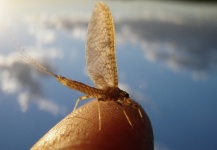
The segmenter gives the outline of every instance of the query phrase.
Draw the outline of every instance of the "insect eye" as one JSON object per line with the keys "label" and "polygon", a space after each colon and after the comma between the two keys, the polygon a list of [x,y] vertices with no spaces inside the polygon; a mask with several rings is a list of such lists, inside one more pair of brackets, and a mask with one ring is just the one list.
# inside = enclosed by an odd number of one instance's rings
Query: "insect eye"
{"label": "insect eye", "polygon": [[125,95],[128,99],[129,98],[129,94],[126,92],[125,91]]}
{"label": "insect eye", "polygon": [[129,94],[127,92],[123,91],[122,90],[121,95],[127,98],[129,98]]}

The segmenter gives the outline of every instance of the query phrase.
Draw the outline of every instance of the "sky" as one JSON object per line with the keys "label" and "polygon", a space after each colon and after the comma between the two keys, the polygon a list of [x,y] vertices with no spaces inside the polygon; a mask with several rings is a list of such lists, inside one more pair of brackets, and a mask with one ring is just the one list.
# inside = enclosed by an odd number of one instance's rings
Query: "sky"
{"label": "sky", "polygon": [[[105,1],[113,14],[116,33],[116,50],[119,80],[119,87],[128,91],[131,97],[141,104],[147,113],[152,123],[156,150],[190,150],[217,149],[217,127],[217,41],[217,5],[175,2],[113,1]],[[28,149],[51,128],[71,112],[78,97],[83,94],[64,87],[53,78],[43,74],[38,71],[19,57],[19,52],[24,49],[32,57],[54,72],[64,76],[94,86],[86,72],[85,59],[85,40],[88,24],[94,5],[97,1],[46,1],[34,0],[30,1],[2,0],[0,4],[0,120],[0,141],[1,149]]]}

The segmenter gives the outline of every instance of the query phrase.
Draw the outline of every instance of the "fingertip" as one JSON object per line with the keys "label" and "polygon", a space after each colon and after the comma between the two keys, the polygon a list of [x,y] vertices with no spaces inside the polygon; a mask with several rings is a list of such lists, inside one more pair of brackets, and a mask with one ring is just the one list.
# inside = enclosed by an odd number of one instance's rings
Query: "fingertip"
{"label": "fingertip", "polygon": [[55,126],[36,143],[32,148],[33,149],[39,148],[40,149],[54,148],[63,149],[67,148],[72,149],[145,149],[149,150],[153,149],[153,134],[151,124],[149,119],[146,113],[141,109],[143,116],[143,121],[138,112],[138,110],[129,106],[124,107],[124,109],[129,117],[132,123],[133,129],[129,124],[123,112],[123,107],[119,105],[112,101],[100,101],[101,121],[101,130],[99,130],[99,118],[97,106],[97,100],[93,100],[79,108],[75,112],[70,114]]}

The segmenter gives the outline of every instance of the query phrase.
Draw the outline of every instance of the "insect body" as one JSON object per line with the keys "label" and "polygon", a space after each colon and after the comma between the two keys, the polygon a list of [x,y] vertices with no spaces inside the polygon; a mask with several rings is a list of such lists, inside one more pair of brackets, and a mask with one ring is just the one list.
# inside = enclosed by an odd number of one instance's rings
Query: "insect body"
{"label": "insect body", "polygon": [[[79,101],[89,98],[98,98],[99,126],[99,131],[101,128],[101,117],[100,110],[99,101],[114,101],[118,104],[122,106],[127,105],[137,108],[141,118],[143,118],[141,112],[138,106],[134,103],[129,100],[129,94],[118,87],[118,78],[116,61],[115,44],[115,34],[113,18],[109,9],[106,4],[100,2],[95,5],[91,19],[89,23],[88,28],[86,43],[86,60],[87,70],[90,77],[94,83],[96,87],[92,87],[77,81],[72,80],[59,75],[55,74],[48,70],[31,57],[24,51],[21,52],[21,55],[26,61],[34,66],[41,71],[51,76],[54,76],[61,83],[65,86],[83,93],[86,95],[79,98],[76,103],[74,109],[75,110],[77,106]],[[123,107],[123,111],[130,125],[133,127],[131,122]]]}

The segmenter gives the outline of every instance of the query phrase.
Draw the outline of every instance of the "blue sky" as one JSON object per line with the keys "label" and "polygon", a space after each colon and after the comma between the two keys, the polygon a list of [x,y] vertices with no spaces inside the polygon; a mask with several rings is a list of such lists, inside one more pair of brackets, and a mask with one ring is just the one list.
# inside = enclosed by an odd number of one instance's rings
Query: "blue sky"
{"label": "blue sky", "polygon": [[[205,4],[201,5],[184,3],[129,1],[112,1],[107,3],[111,10],[114,17],[116,32],[116,45],[119,81],[119,86],[129,92],[131,96],[143,106],[150,118],[154,132],[156,150],[169,150],[216,149],[217,128],[217,70],[217,12],[216,5]],[[83,95],[64,87],[54,79],[42,74],[19,58],[17,54],[22,46],[29,55],[30,55],[56,73],[87,84],[93,85],[85,70],[85,39],[87,26],[95,1],[45,1],[18,1],[13,0],[7,1],[2,0],[0,4],[0,97],[0,144],[2,149],[28,149],[45,133],[65,116],[71,112],[78,97]],[[10,37],[5,28],[17,39],[21,46],[14,41]]]}

